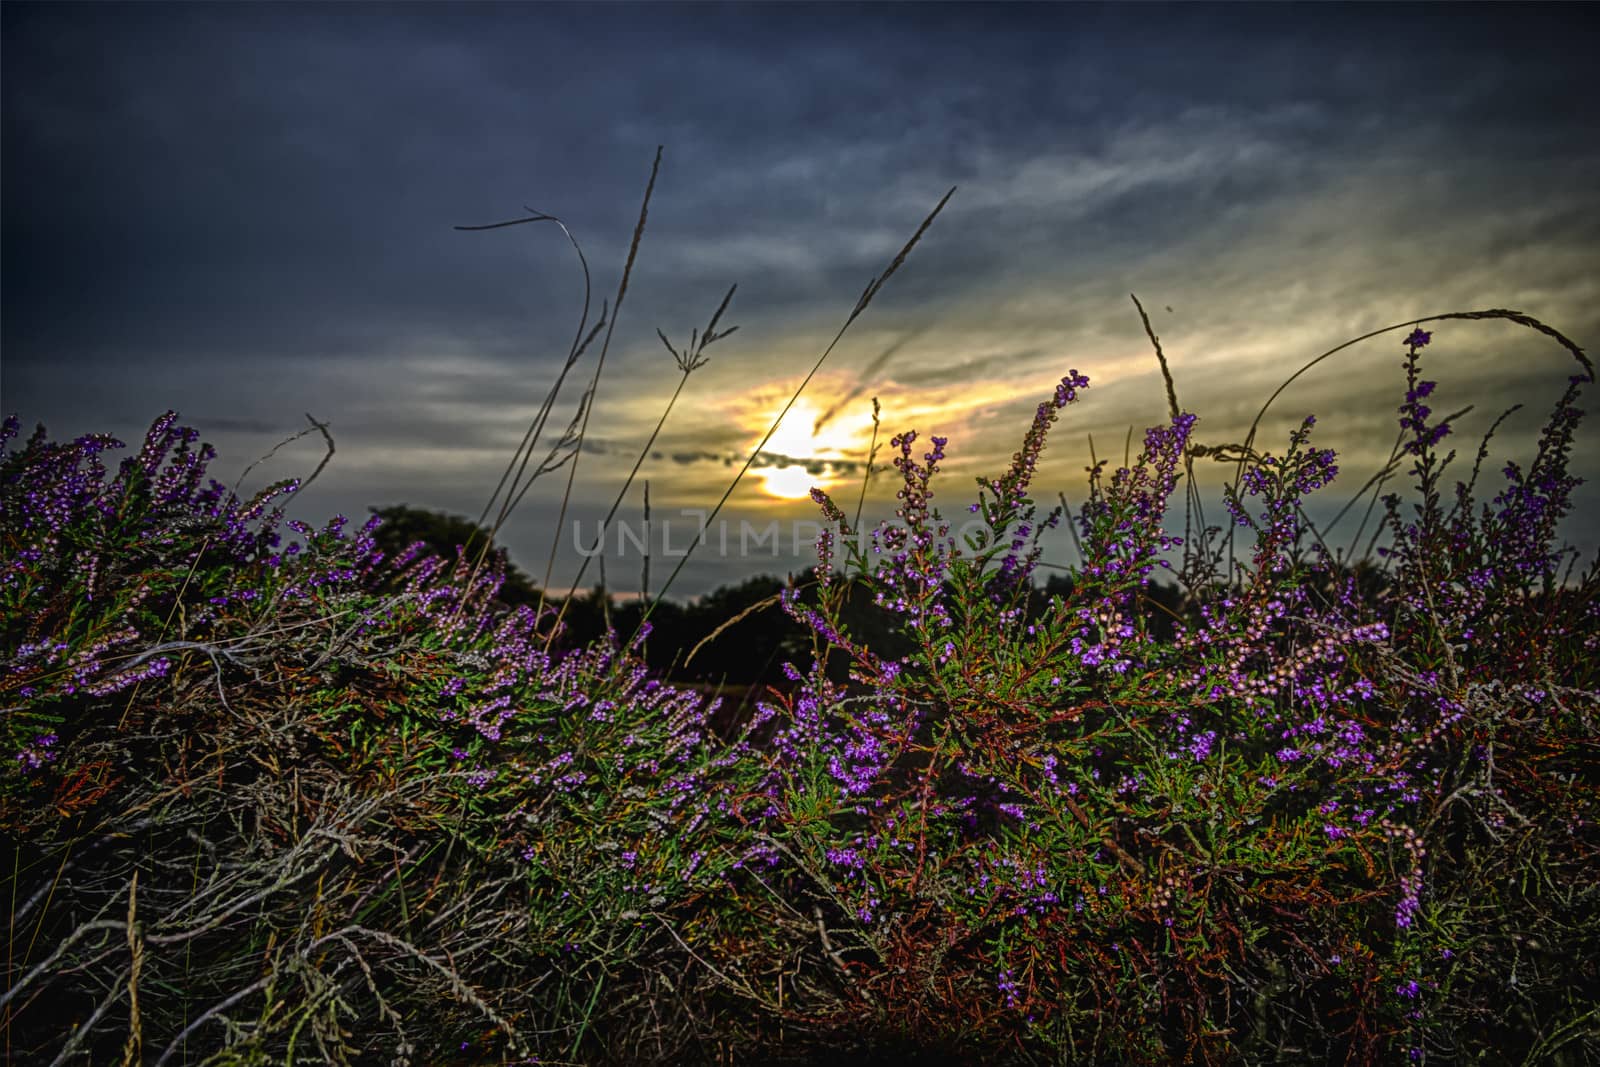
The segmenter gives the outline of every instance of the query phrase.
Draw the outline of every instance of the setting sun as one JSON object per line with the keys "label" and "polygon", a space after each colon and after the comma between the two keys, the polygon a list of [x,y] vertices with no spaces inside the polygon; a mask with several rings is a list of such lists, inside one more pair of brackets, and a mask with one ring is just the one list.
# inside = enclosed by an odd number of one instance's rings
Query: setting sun
{"label": "setting sun", "polygon": [[811,474],[806,468],[799,466],[790,466],[785,468],[768,468],[760,472],[763,479],[761,488],[767,495],[781,499],[790,500],[807,498],[812,487],[823,482],[824,476]]}
{"label": "setting sun", "polygon": [[762,449],[768,455],[785,457],[789,461],[785,466],[756,464],[751,471],[762,479],[761,489],[766,495],[783,500],[804,499],[813,486],[828,487],[837,479],[832,470],[811,471],[806,464],[821,460],[844,460],[857,458],[850,453],[859,449],[845,428],[831,423],[818,427],[819,410],[804,398],[796,401]]}

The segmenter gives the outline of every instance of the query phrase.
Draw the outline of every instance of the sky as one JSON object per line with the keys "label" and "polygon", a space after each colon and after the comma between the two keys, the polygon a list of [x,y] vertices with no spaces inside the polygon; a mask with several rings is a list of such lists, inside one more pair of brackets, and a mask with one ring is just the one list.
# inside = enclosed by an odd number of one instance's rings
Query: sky
{"label": "sky", "polygon": [[[1367,332],[1446,312],[1508,307],[1539,318],[1591,352],[1600,330],[1600,129],[1588,99],[1600,22],[1586,5],[451,4],[30,4],[0,6],[0,410],[61,440],[106,431],[137,451],[151,422],[170,407],[220,453],[208,473],[226,484],[314,418],[328,425],[337,453],[286,512],[312,524],[399,503],[479,518],[568,358],[584,317],[585,277],[573,245],[554,222],[458,231],[540,212],[560,218],[590,268],[589,330],[616,295],[659,145],[647,223],[609,340],[565,519],[557,525],[569,467],[535,480],[498,535],[521,569],[564,590],[642,451],[645,459],[599,555],[613,591],[638,590],[644,541],[659,591],[699,526],[857,304],[949,189],[956,189],[914,250],[824,360],[671,587],[670,597],[815,564],[813,483],[855,513],[878,399],[882,465],[895,432],[950,438],[932,503],[963,521],[979,478],[1002,474],[1039,404],[1071,369],[1092,382],[1054,426],[1034,483],[1040,502],[1084,501],[1090,450],[1120,466],[1126,438],[1169,418],[1160,369],[1130,293],[1144,304],[1200,443],[1238,442],[1275,388],[1315,356]],[[1492,496],[1506,458],[1526,463],[1576,361],[1549,338],[1501,321],[1440,321],[1423,356],[1436,418],[1473,404],[1451,439],[1464,478],[1491,422],[1513,403],[1477,484]],[[1341,476],[1309,506],[1326,523],[1388,459],[1398,431],[1407,327],[1345,349],[1298,379],[1267,411],[1256,444],[1278,452],[1305,414],[1318,416],[1312,444],[1339,451]],[[1583,425],[1573,463],[1587,483],[1563,532],[1589,562],[1600,542],[1600,467]],[[316,469],[326,446],[312,431],[253,469],[240,494]],[[681,352],[737,284],[719,329],[648,452],[645,443],[683,376],[657,329]],[[607,334],[581,354],[558,395],[531,471],[570,422]],[[868,522],[893,517],[897,474],[873,474],[861,513]],[[1226,468],[1203,460],[1196,474],[1211,523]],[[1077,563],[1061,529],[1045,538],[1045,564]],[[1358,519],[1346,518],[1329,543],[1351,544]],[[641,527],[645,479],[655,523]]]}

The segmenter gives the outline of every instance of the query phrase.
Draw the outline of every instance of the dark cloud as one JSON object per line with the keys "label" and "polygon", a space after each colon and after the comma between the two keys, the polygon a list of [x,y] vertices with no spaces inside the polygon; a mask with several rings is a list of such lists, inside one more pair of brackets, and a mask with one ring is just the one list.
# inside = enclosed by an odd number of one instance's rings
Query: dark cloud
{"label": "dark cloud", "polygon": [[[743,463],[745,459],[751,458],[751,470],[784,469],[791,467],[802,467],[811,473],[820,475],[832,473],[842,475],[854,474],[863,468],[861,462],[839,458],[797,457],[774,451],[760,450],[751,457],[744,453],[697,450],[693,451],[653,452],[650,457],[655,460],[669,459],[672,464],[683,467],[709,463],[725,467]],[[616,443],[588,438],[583,442],[582,451],[592,455],[637,455],[637,449],[631,450]]]}

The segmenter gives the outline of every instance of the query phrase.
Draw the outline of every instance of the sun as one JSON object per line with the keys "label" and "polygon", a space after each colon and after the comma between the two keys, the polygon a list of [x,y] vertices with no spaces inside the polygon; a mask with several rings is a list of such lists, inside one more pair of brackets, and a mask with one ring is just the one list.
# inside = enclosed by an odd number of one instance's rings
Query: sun
{"label": "sun", "polygon": [[[828,423],[817,429],[820,412],[806,400],[800,399],[794,403],[763,448],[764,452],[783,456],[792,461],[786,466],[755,466],[751,471],[762,479],[761,490],[771,497],[783,500],[805,499],[813,486],[828,488],[836,479],[830,472],[812,473],[805,465],[806,461],[845,457],[852,449],[858,449],[847,432]],[[775,412],[767,416],[768,426]]]}
{"label": "sun", "polygon": [[768,495],[778,499],[789,500],[807,499],[812,487],[823,483],[824,476],[811,474],[806,468],[798,466],[790,466],[785,468],[768,468],[760,472],[763,482],[761,488]]}

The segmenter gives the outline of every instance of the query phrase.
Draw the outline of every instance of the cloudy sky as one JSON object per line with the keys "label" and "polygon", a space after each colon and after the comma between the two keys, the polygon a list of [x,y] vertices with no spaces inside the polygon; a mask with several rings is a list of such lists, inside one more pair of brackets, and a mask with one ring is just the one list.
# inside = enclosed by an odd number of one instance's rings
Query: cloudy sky
{"label": "cloudy sky", "polygon": [[[1144,302],[1202,442],[1237,441],[1274,388],[1315,355],[1369,331],[1438,313],[1500,307],[1532,314],[1591,350],[1600,331],[1600,140],[1589,98],[1599,22],[1583,6],[1091,5],[74,5],[6,3],[3,19],[3,410],[59,439],[110,431],[136,450],[151,421],[170,407],[220,451],[209,473],[226,483],[313,416],[328,423],[338,453],[288,513],[311,522],[399,502],[478,517],[564,364],[583,315],[584,277],[572,245],[551,222],[472,233],[456,230],[542,212],[561,217],[588,260],[593,286],[589,326],[616,292],[658,145],[663,148],[646,227],[600,380],[565,530],[554,528],[567,470],[537,480],[500,535],[520,567],[541,578],[555,540],[554,589],[575,580],[574,518],[590,540],[682,376],[656,329],[681,349],[738,284],[719,328],[740,328],[704,351],[618,515],[638,528],[643,478],[650,483],[654,581],[687,542],[696,510],[713,506],[861,296],[952,185],[957,190],[908,260],[834,349],[727,504],[728,550],[713,539],[686,564],[673,596],[807,564],[791,521],[817,518],[804,489],[822,483],[853,511],[877,397],[885,436],[907,428],[951,438],[937,502],[963,517],[977,477],[1002,471],[1039,403],[1071,368],[1093,383],[1056,426],[1038,478],[1042,499],[1083,500],[1090,443],[1120,464],[1125,437],[1167,417],[1160,371],[1129,293]],[[1438,415],[1476,404],[1455,438],[1463,476],[1490,421],[1518,401],[1479,484],[1498,489],[1503,458],[1528,459],[1545,416],[1578,364],[1554,342],[1504,322],[1442,322],[1425,352]],[[1330,516],[1389,456],[1404,388],[1402,329],[1343,351],[1298,380],[1270,409],[1257,442],[1276,448],[1306,413],[1319,416],[1314,442],[1340,450],[1343,473],[1313,516]],[[257,467],[240,492],[314,469],[324,449],[314,432]],[[568,376],[538,455],[554,443],[593,372],[603,333]],[[637,589],[640,553],[628,538],[604,552],[613,589]],[[1592,555],[1600,497],[1592,480],[1566,533]],[[870,482],[865,517],[893,514],[893,471]],[[776,517],[781,536],[740,554],[740,522],[758,531]],[[1586,425],[1575,463],[1593,480],[1600,476]],[[1046,560],[1075,562],[1063,533]]]}

